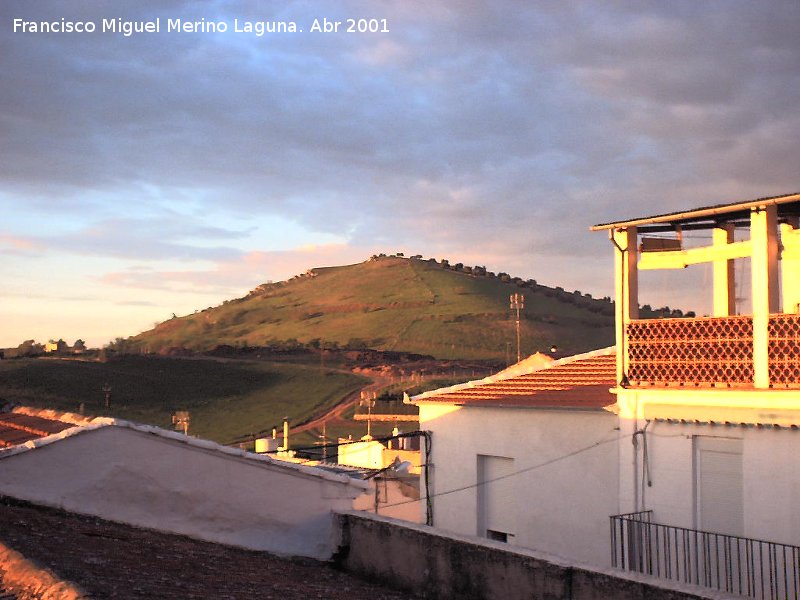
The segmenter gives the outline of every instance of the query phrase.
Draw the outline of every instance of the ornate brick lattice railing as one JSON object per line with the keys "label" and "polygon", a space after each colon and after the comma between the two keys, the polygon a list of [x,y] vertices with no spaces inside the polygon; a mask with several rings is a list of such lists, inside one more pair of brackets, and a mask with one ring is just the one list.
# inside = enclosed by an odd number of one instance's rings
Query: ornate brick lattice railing
{"label": "ornate brick lattice railing", "polygon": [[[628,379],[631,385],[665,385],[708,386],[715,385],[748,386],[753,384],[753,340],[752,317],[746,316],[704,318],[635,320],[627,326]],[[800,387],[800,314],[777,314],[771,316],[769,322],[770,382],[775,387]]]}
{"label": "ornate brick lattice railing", "polygon": [[776,387],[800,387],[800,314],[775,314],[770,317],[769,324],[769,364],[770,382]]}

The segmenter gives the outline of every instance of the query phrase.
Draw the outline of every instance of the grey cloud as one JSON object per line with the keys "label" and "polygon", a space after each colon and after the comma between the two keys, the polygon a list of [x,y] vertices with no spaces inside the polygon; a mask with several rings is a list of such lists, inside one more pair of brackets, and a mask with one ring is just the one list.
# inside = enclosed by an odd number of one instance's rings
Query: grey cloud
{"label": "grey cloud", "polygon": [[[392,24],[392,49],[371,62],[379,40],[368,36],[231,38],[198,35],[121,38],[113,36],[34,37],[0,33],[0,66],[7,82],[0,92],[0,133],[14,151],[0,166],[0,186],[26,190],[46,205],[56,188],[77,199],[85,189],[114,196],[148,181],[163,188],[203,190],[206,200],[237,214],[279,214],[319,231],[343,233],[363,243],[401,241],[422,251],[472,252],[476,243],[509,260],[546,254],[593,260],[601,243],[585,230],[592,222],[793,190],[796,179],[797,102],[800,95],[800,55],[795,41],[800,15],[797,2],[583,4],[477,2],[380,4]],[[197,248],[182,237],[188,224],[176,222],[142,247],[137,223],[116,222],[114,210],[106,207],[102,228],[63,241],[73,251],[150,256],[226,258],[238,252],[227,247]],[[232,3],[203,5],[228,17],[323,14],[317,3]],[[5,2],[0,8],[5,20],[14,14],[77,14],[73,4]],[[120,16],[202,14],[187,3],[127,5]],[[374,8],[374,3],[328,3],[324,12],[332,16]],[[109,12],[106,3],[88,3],[85,10],[98,17]]]}
{"label": "grey cloud", "polygon": [[208,260],[215,261],[236,259],[242,255],[242,251],[233,247],[221,246],[210,246],[198,243],[197,240],[236,239],[243,237],[245,233],[201,224],[186,216],[167,214],[152,218],[121,218],[96,221],[76,231],[46,236],[30,237],[29,242],[34,246],[86,255],[109,256],[141,260],[162,260],[166,259],[189,260]]}

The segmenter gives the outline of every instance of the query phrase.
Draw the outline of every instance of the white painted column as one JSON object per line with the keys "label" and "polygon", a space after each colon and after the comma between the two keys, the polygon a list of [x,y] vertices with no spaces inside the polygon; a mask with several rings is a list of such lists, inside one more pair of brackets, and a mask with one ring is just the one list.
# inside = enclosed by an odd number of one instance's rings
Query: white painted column
{"label": "white painted column", "polygon": [[621,381],[623,376],[627,371],[627,346],[625,336],[625,326],[633,319],[638,319],[638,279],[637,260],[638,256],[637,239],[637,227],[629,227],[625,229],[615,229],[611,231],[611,237],[615,247],[614,253],[615,269],[615,308],[617,367],[617,382]]}
{"label": "white painted column", "polygon": [[751,235],[752,251],[751,264],[753,327],[754,387],[769,388],[768,323],[770,313],[777,312],[779,303],[778,270],[777,209],[773,205],[751,210]]}
{"label": "white painted column", "polygon": [[[716,259],[713,262],[713,316],[718,317],[729,316],[735,314],[735,283],[734,260]],[[726,224],[712,230],[713,243],[714,247],[724,246],[734,241],[734,225]]]}
{"label": "white painted column", "polygon": [[780,226],[782,251],[781,256],[781,266],[782,312],[787,313],[800,313],[800,231],[797,220],[791,223],[782,223]]}

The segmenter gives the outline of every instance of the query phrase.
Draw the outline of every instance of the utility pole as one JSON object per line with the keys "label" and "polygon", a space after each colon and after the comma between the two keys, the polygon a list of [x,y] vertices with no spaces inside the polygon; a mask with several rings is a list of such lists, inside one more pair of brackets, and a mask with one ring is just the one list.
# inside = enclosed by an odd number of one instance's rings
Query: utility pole
{"label": "utility pole", "polygon": [[112,388],[107,382],[103,384],[102,390],[104,394],[104,403],[106,408],[109,408],[111,404],[111,396]]}
{"label": "utility pole", "polygon": [[326,426],[326,422],[328,421],[323,421],[322,439],[323,447],[323,462],[327,462],[327,443]]}
{"label": "utility pole", "polygon": [[524,296],[520,293],[517,292],[510,295],[509,300],[511,310],[516,310],[516,330],[517,352],[517,363],[521,362],[521,350],[520,327],[520,312],[524,307]]}

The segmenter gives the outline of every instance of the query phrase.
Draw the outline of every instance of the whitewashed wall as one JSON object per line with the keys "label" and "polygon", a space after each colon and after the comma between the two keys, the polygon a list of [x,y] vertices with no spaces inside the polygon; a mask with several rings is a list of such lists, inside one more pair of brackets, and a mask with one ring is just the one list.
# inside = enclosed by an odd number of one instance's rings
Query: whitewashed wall
{"label": "whitewashed wall", "polygon": [[[616,415],[595,411],[468,407],[457,409],[420,404],[421,428],[433,431],[433,472],[431,484],[434,497],[434,526],[459,534],[476,535],[478,531],[477,455],[512,457],[515,471],[526,471],[513,477],[515,535],[511,543],[599,566],[610,565],[609,536],[609,516],[618,512],[618,436]],[[561,457],[601,441],[597,447],[568,458]],[[558,458],[550,465],[527,470]],[[463,487],[467,489],[448,493]]]}
{"label": "whitewashed wall", "polygon": [[134,525],[187,535],[195,538],[283,554],[328,559],[335,548],[333,511],[351,509],[354,498],[364,492],[365,484],[332,474],[320,476],[304,472],[305,467],[277,465],[264,458],[249,459],[223,451],[213,443],[192,440],[190,444],[169,432],[164,436],[128,427],[105,426],[56,441],[31,450],[0,457],[0,493],[33,502]]}
{"label": "whitewashed wall", "polygon": [[627,434],[620,441],[620,493],[623,512],[644,509],[653,510],[656,522],[695,529],[695,482],[693,437],[698,436],[742,439],[742,481],[744,532],[746,537],[795,545],[800,545],[800,519],[796,508],[800,505],[800,433],[797,429],[731,425],[708,425],[654,421],[647,427],[647,437],[651,485],[641,485],[642,469],[642,443],[638,444],[636,460],[637,467],[634,472],[634,450],[629,433],[633,432],[633,421],[620,420],[621,430]]}

